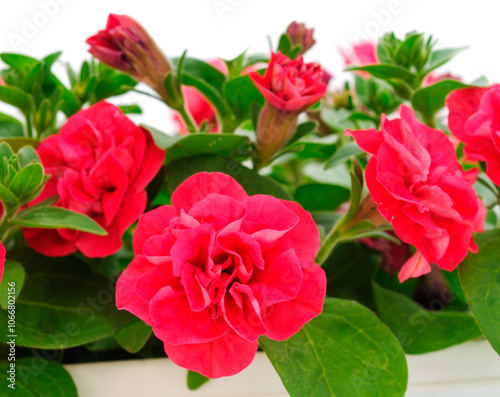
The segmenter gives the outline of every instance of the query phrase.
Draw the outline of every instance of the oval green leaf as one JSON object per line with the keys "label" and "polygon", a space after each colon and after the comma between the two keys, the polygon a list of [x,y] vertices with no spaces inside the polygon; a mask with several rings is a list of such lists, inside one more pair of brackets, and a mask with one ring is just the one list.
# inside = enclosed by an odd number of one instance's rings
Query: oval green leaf
{"label": "oval green leaf", "polygon": [[[46,396],[69,397],[78,397],[77,389],[70,375],[67,371],[59,362],[51,361],[40,355],[41,356],[27,357],[15,361],[15,393],[12,389],[12,395],[29,397]],[[11,362],[0,362],[0,370],[3,376],[8,376],[10,368]],[[7,388],[10,383],[10,381],[2,382],[2,386]],[[10,395],[9,390],[4,389],[1,394]]]}
{"label": "oval green leaf", "polygon": [[[16,328],[17,334],[16,345],[25,347],[47,349],[63,349],[87,344],[110,336],[136,318],[129,313],[117,309],[114,297],[115,283],[93,271],[85,264],[70,256],[62,258],[47,258],[24,248],[22,252],[12,252],[14,259],[23,265],[26,275],[24,286],[16,302]],[[8,312],[0,309],[0,324],[7,324]],[[4,342],[8,340],[7,333],[1,332],[0,341]]]}
{"label": "oval green leaf", "polygon": [[404,396],[407,384],[408,371],[405,357],[400,345],[390,331],[370,310],[356,302],[327,298],[321,315],[309,322],[296,334],[284,342],[276,342],[262,336],[259,341],[292,397],[318,396],[381,397],[389,396],[393,397]]}
{"label": "oval green leaf", "polygon": [[411,100],[413,108],[427,115],[433,115],[445,105],[445,100],[448,94],[457,89],[468,87],[468,85],[456,80],[442,80],[430,86],[419,89],[412,96]]}
{"label": "oval green leaf", "polygon": [[479,247],[478,254],[469,254],[466,258],[460,265],[458,269],[459,276],[466,299],[475,318],[480,328],[495,350],[500,354],[500,262],[498,258],[498,248],[500,245],[500,230],[496,229],[474,237]]}
{"label": "oval green leaf", "polygon": [[7,309],[8,304],[9,296],[17,298],[21,291],[24,283],[25,277],[25,273],[24,269],[20,263],[14,261],[8,260],[5,263],[4,273],[1,280],[0,285],[0,307],[3,309]]}
{"label": "oval green leaf", "polygon": [[302,185],[294,192],[294,198],[298,203],[302,205],[305,210],[310,211],[333,211],[350,198],[350,191],[344,187],[326,184],[316,183],[314,184]]}
{"label": "oval green leaf", "polygon": [[72,229],[104,236],[108,234],[97,222],[85,215],[59,207],[37,207],[22,211],[14,218],[9,221],[24,227],[34,228],[57,229]]}
{"label": "oval green leaf", "polygon": [[[433,311],[427,310],[406,296],[384,288],[375,283],[373,286],[379,315],[383,322],[389,327],[400,342],[406,353],[411,354],[420,354],[440,350],[478,337],[482,335],[473,317],[469,313],[449,311]],[[435,303],[444,306],[444,302],[440,301]]]}

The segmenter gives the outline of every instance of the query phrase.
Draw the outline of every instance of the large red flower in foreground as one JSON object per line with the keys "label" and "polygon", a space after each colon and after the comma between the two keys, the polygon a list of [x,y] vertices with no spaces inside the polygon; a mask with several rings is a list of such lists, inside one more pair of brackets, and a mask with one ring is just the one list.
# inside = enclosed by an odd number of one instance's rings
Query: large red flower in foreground
{"label": "large red flower in foreground", "polygon": [[472,233],[476,231],[482,231],[486,211],[483,203],[478,198],[472,186],[476,177],[477,171],[464,172],[458,162],[453,145],[443,132],[426,126],[418,122],[410,108],[401,106],[401,119],[388,120],[384,115],[381,124],[382,131],[370,130],[349,131],[362,149],[373,155],[366,168],[366,182],[372,198],[381,214],[393,225],[396,233],[404,242],[414,245],[418,251],[402,268],[398,278],[402,281],[410,277],[417,277],[430,271],[430,263],[435,263],[442,269],[452,271],[465,257],[469,249],[476,251],[478,247],[474,244]]}
{"label": "large red flower in foreground", "polygon": [[451,132],[461,141],[465,144],[464,151],[469,159],[481,161],[485,161],[487,166],[486,173],[495,184],[500,186],[500,84],[495,84],[488,88],[469,88],[457,90],[451,93],[446,100],[446,104],[449,110],[449,127]]}
{"label": "large red flower in foreground", "polygon": [[45,170],[51,177],[40,196],[32,204],[53,197],[58,199],[54,205],[85,214],[95,220],[107,231],[108,235],[103,236],[66,229],[23,229],[24,235],[29,246],[47,256],[65,256],[79,249],[86,257],[102,257],[115,253],[122,245],[121,239],[124,232],[145,210],[147,198],[145,188],[154,177],[162,165],[165,153],[155,145],[149,132],[137,126],[115,106],[103,101],[88,108],[69,118],[58,133],[44,140],[37,150]]}
{"label": "large red flower in foreground", "polygon": [[202,172],[194,175],[182,183],[172,195],[172,206],[164,206],[145,214],[140,218],[134,237],[134,249],[136,256],[118,280],[116,291],[117,307],[133,313],[153,327],[155,335],[163,341],[167,355],[177,364],[212,378],[236,374],[250,364],[256,354],[258,337],[264,335],[275,340],[285,340],[294,334],[307,322],[321,312],[326,288],[325,272],[313,261],[319,245],[319,234],[310,214],[295,203],[264,195],[249,196],[235,180],[224,174]]}

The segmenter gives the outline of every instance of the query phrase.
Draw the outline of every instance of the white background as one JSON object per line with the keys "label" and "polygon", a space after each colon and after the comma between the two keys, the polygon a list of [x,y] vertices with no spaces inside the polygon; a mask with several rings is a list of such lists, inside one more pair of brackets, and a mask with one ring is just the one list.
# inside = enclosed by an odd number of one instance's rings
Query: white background
{"label": "white background", "polygon": [[[63,49],[63,60],[77,67],[88,55],[85,39],[104,27],[109,13],[128,14],[144,25],[167,55],[176,56],[187,48],[191,56],[202,58],[224,57],[232,58],[248,47],[251,52],[269,52],[267,36],[275,43],[290,21],[297,20],[315,28],[316,45],[306,55],[307,61],[317,61],[336,76],[332,84],[339,86],[349,76],[341,72],[342,62],[337,50],[340,45],[346,46],[363,38],[375,39],[386,31],[394,31],[400,35],[412,30],[423,31],[439,39],[437,48],[471,46],[460,54],[443,70],[462,77],[466,81],[471,81],[484,74],[490,82],[500,82],[499,9],[495,0],[458,1],[444,0],[368,0],[348,1],[322,0],[155,0],[21,0],[4,0],[0,5],[0,52],[19,52],[38,57]],[[120,99],[121,103],[133,101],[139,102],[146,111],[144,117],[148,123],[169,132],[173,128],[164,106],[134,94],[132,99]]]}

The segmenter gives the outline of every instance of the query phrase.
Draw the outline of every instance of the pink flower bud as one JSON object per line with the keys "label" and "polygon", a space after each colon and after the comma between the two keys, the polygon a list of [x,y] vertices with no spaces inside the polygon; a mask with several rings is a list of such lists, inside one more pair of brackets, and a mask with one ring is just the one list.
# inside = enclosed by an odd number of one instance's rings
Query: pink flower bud
{"label": "pink flower bud", "polygon": [[128,73],[137,79],[149,85],[157,91],[163,97],[165,97],[165,90],[163,86],[163,81],[167,74],[171,71],[171,67],[170,63],[144,28],[133,19],[125,15],[120,15],[110,14],[107,22],[106,29],[100,31],[86,41],[90,46],[89,52],[102,62],[114,68]]}
{"label": "pink flower bud", "polygon": [[270,161],[273,155],[289,141],[295,130],[298,115],[306,110],[322,98],[326,91],[326,86],[323,82],[323,73],[320,65],[311,63],[305,64],[301,56],[295,61],[278,52],[272,54],[270,62],[263,77],[256,72],[248,74],[268,102],[261,111],[257,128],[257,153],[263,165]]}
{"label": "pink flower bud", "polygon": [[289,36],[293,46],[301,45],[300,55],[304,54],[308,50],[314,45],[316,41],[313,37],[314,29],[307,29],[305,24],[293,21],[288,27],[286,32]]}

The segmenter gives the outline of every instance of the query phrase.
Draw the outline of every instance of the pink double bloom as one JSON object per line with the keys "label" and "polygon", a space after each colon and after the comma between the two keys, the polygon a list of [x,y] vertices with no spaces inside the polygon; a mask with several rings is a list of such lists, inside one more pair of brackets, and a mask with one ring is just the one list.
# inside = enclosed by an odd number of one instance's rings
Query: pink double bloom
{"label": "pink double bloom", "polygon": [[171,196],[172,206],[164,206],[143,215],[139,221],[133,243],[136,256],[118,280],[116,294],[118,308],[128,310],[152,326],[156,336],[163,341],[167,355],[177,364],[212,378],[236,374],[250,364],[256,354],[259,336],[264,335],[275,340],[285,340],[297,332],[304,324],[322,311],[326,287],[325,272],[313,261],[320,242],[318,231],[311,215],[298,204],[264,195],[249,196],[235,180],[224,174],[203,172],[194,175],[182,183]]}
{"label": "pink double bloom", "polygon": [[429,263],[435,263],[442,269],[451,271],[464,259],[469,250],[476,251],[472,233],[483,230],[486,209],[472,187],[477,175],[477,170],[464,172],[457,160],[453,144],[443,132],[426,126],[418,121],[409,107],[401,106],[401,118],[390,120],[383,116],[380,132],[374,129],[366,130],[348,131],[363,150],[373,155],[370,159],[366,168],[366,182],[372,198],[381,214],[392,224],[396,233],[403,241],[416,247],[418,252],[404,264],[399,274],[400,281],[427,273],[431,270]]}

